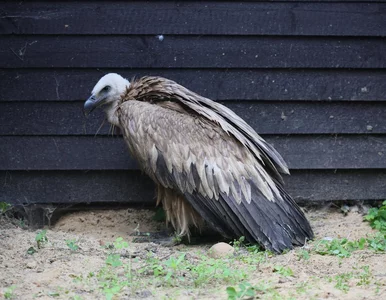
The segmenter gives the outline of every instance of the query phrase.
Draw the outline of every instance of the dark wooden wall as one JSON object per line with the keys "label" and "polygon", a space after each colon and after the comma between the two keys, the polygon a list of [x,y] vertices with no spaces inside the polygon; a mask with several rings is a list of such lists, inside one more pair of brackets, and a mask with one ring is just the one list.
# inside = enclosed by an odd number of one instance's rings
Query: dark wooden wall
{"label": "dark wooden wall", "polygon": [[223,103],[236,111],[281,152],[289,165],[293,176],[285,178],[289,192],[298,200],[386,199],[386,1],[205,1],[126,1],[46,1],[15,1],[0,3],[0,201],[15,203],[45,203],[114,202],[152,203],[154,194],[151,182],[139,172],[128,154],[121,138],[109,136],[107,126],[94,136],[103,118],[99,112],[86,121],[81,112],[84,101],[99,78],[105,73],[114,71],[128,77],[150,74],[168,77],[201,94]]}

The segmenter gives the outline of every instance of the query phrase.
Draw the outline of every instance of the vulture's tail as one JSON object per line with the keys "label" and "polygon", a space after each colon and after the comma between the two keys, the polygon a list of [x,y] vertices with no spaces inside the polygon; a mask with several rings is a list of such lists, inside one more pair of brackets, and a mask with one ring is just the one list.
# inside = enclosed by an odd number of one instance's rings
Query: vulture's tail
{"label": "vulture's tail", "polygon": [[186,198],[203,218],[217,230],[225,236],[229,238],[236,238],[243,236],[251,243],[258,243],[267,249],[277,253],[280,253],[287,249],[292,249],[294,245],[297,246],[303,245],[308,240],[312,239],[314,235],[310,225],[302,211],[296,203],[285,191],[279,184],[277,184],[283,199],[267,200],[257,188],[252,188],[252,199],[250,203],[242,200],[239,205],[231,194],[221,193],[219,200],[207,199],[198,193],[190,194],[185,194]]}

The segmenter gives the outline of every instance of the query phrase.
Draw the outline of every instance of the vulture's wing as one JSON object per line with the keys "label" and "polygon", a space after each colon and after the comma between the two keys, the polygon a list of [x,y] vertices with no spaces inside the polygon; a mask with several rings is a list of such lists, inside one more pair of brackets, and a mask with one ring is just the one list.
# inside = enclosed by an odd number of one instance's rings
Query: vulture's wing
{"label": "vulture's wing", "polygon": [[239,142],[252,151],[257,158],[266,166],[267,171],[281,182],[281,177],[279,173],[289,174],[288,166],[279,153],[269,144],[256,133],[256,131],[241,118],[231,110],[226,107],[207,98],[201,96],[178,84],[173,81],[160,77],[149,77],[151,76],[132,81],[130,89],[131,93],[130,97],[133,99],[149,101],[150,98],[153,102],[168,100],[179,102],[196,113],[219,124],[225,132],[233,135]]}
{"label": "vulture's wing", "polygon": [[[312,238],[312,231],[303,213],[289,195],[285,193],[277,179],[270,176],[275,167],[286,168],[279,154],[263,140],[240,118],[228,109],[206,98],[196,99],[200,97],[175,83],[161,87],[159,81],[145,88],[137,86],[142,79],[131,85],[119,108],[119,117],[121,128],[131,151],[147,174],[162,185],[180,192],[205,220],[226,236],[232,237],[244,235],[251,242],[258,241],[267,248],[279,252],[292,247],[292,244],[303,244],[306,238]],[[202,99],[206,101],[206,105],[202,104]],[[272,157],[277,159],[270,163]]]}

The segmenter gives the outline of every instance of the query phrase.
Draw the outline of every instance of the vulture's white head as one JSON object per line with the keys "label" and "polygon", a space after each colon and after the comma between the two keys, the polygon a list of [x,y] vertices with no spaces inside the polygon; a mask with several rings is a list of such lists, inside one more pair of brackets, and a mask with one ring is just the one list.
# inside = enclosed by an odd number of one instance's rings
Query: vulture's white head
{"label": "vulture's white head", "polygon": [[110,73],[103,76],[97,83],[93,89],[91,95],[84,104],[84,111],[86,115],[92,112],[96,108],[101,106],[105,107],[107,118],[109,122],[115,125],[117,121],[114,115],[116,109],[119,101],[121,97],[129,86],[130,82],[118,74],[114,73]]}

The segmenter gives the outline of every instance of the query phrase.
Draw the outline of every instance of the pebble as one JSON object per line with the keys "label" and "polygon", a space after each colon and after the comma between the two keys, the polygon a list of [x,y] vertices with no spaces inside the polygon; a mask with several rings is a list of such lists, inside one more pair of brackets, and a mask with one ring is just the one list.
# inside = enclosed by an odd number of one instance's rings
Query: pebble
{"label": "pebble", "polygon": [[232,246],[226,243],[222,242],[221,242],[212,246],[209,250],[209,251],[208,255],[213,258],[222,258],[233,254],[235,250]]}
{"label": "pebble", "polygon": [[31,261],[33,262],[28,262],[26,266],[28,269],[34,269],[38,266],[37,265],[36,261]]}
{"label": "pebble", "polygon": [[145,290],[141,291],[137,291],[136,294],[139,298],[148,298],[152,296],[152,293],[148,290]]}

